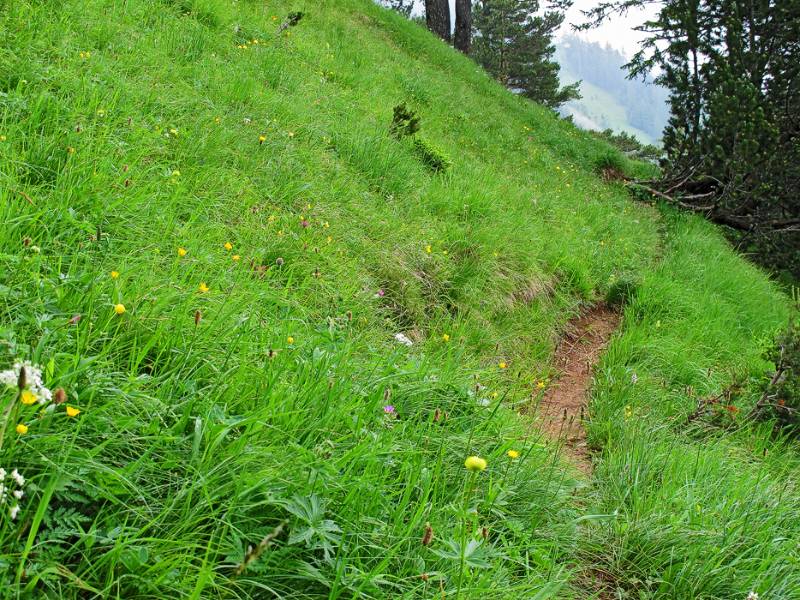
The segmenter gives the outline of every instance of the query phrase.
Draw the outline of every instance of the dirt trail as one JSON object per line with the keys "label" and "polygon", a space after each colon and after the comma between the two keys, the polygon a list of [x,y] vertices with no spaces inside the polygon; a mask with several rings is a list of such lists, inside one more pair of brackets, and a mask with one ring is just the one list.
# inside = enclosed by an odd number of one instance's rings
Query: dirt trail
{"label": "dirt trail", "polygon": [[592,465],[581,420],[592,383],[593,368],[608,344],[620,321],[620,314],[604,305],[595,305],[568,324],[556,350],[553,364],[559,371],[559,375],[548,388],[535,412],[538,425],[548,436],[563,443],[567,455],[583,473],[591,473]]}

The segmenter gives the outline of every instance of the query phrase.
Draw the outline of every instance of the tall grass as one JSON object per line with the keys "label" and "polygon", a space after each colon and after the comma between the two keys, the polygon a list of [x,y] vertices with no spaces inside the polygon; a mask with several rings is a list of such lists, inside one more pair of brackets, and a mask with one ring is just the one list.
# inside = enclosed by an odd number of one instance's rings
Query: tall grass
{"label": "tall grass", "polygon": [[[12,385],[0,397],[14,412],[0,452],[0,467],[26,477],[18,515],[0,510],[0,578],[4,597],[144,597],[230,598],[449,597],[546,598],[588,595],[580,583],[598,535],[607,536],[643,572],[635,547],[586,525],[587,487],[516,411],[537,395],[536,382],[553,374],[549,359],[560,325],[632,273],[644,281],[625,317],[630,352],[646,353],[659,338],[636,327],[673,312],[683,328],[652,368],[672,382],[698,376],[707,365],[760,369],[754,339],[781,321],[784,303],[767,281],[692,220],[676,222],[669,235],[708,240],[702,248],[663,242],[658,212],[630,201],[622,188],[601,182],[592,169],[609,148],[536,106],[514,97],[418,27],[363,0],[252,3],[89,0],[52,3],[23,0],[6,4],[0,22],[0,371],[24,359],[42,366],[45,386],[67,392],[64,404],[23,405]],[[420,113],[424,135],[453,159],[447,174],[430,173],[409,143],[388,136],[393,106],[403,100]],[[595,491],[603,508],[613,505],[617,441],[606,444]],[[592,433],[617,440],[617,400],[604,400],[600,386]],[[709,455],[710,481],[732,486],[735,469]],[[703,594],[733,590],[723,570],[706,573]],[[712,248],[729,277],[723,281],[699,253]],[[488,469],[471,475],[463,465],[470,454],[486,458]],[[749,557],[765,556],[780,545],[760,536]],[[720,559],[727,570],[746,564],[735,547]],[[692,532],[663,524],[664,536],[684,543]],[[278,32],[290,10],[305,12],[297,26]],[[698,323],[716,333],[701,340],[684,334]],[[648,501],[654,524],[673,509]],[[776,502],[778,484],[769,484],[758,498]],[[782,526],[791,504],[763,522]],[[773,576],[792,582],[789,564]],[[748,577],[755,580],[760,567],[750,559]],[[680,301],[696,310],[680,314]]]}

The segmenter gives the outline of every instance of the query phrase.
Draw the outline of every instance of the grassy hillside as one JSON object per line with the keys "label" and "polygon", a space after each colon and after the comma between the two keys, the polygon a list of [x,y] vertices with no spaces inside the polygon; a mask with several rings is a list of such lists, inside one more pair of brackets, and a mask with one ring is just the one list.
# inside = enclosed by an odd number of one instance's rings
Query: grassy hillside
{"label": "grassy hillside", "polygon": [[[631,597],[732,598],[756,590],[770,598],[798,598],[796,456],[766,428],[688,429],[681,422],[697,401],[685,390],[715,391],[737,374],[764,375],[760,344],[788,317],[788,302],[765,276],[734,255],[710,225],[641,205],[594,174],[612,150],[537,106],[511,95],[427,32],[366,0],[223,2],[211,0],[17,0],[0,10],[0,351],[1,388],[0,461],[7,495],[0,509],[1,597],[98,598],[585,598],[605,587]],[[594,480],[576,473],[520,410],[536,404],[556,373],[549,361],[560,328],[585,305],[602,299],[621,282],[635,283],[621,331],[599,371],[588,431],[599,452]],[[423,135],[453,162],[446,174],[430,171],[411,142],[388,135],[393,107],[403,101],[420,113]],[[43,391],[29,365],[26,394],[17,395],[15,361],[41,366]],[[464,469],[471,454],[489,462],[480,473]],[[279,30],[295,9],[306,13],[295,27]]]}

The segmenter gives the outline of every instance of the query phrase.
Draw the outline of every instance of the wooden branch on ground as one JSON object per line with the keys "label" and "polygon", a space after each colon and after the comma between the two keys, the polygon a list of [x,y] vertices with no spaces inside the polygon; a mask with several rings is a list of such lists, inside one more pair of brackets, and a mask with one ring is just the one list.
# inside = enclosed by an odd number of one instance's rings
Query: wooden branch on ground
{"label": "wooden branch on ground", "polygon": [[[676,196],[663,192],[647,184],[656,182],[641,180],[627,180],[625,186],[638,188],[681,208],[697,213],[702,213],[712,222],[745,232],[757,230],[762,232],[783,233],[788,233],[800,231],[800,218],[778,219],[767,221],[760,221],[754,218],[733,215],[719,212],[717,204],[697,204],[696,202],[713,198],[717,195],[716,190],[702,193]],[[676,189],[674,185],[668,191]]]}
{"label": "wooden branch on ground", "polygon": [[768,404],[769,394],[770,390],[780,381],[786,369],[784,362],[785,346],[781,345],[779,361],[776,365],[776,370],[768,385],[760,398],[750,411],[748,417],[754,417]]}

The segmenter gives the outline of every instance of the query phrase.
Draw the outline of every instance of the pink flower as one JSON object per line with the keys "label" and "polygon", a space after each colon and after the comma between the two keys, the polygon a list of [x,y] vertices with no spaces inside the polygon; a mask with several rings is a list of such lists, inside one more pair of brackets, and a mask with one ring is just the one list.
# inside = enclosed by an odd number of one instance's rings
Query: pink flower
{"label": "pink flower", "polygon": [[379,289],[375,295],[375,297],[380,298],[385,296],[385,292],[383,289]]}
{"label": "pink flower", "polygon": [[308,222],[310,221],[304,220],[301,221],[301,225],[304,229],[305,228],[309,227],[310,223]]}

